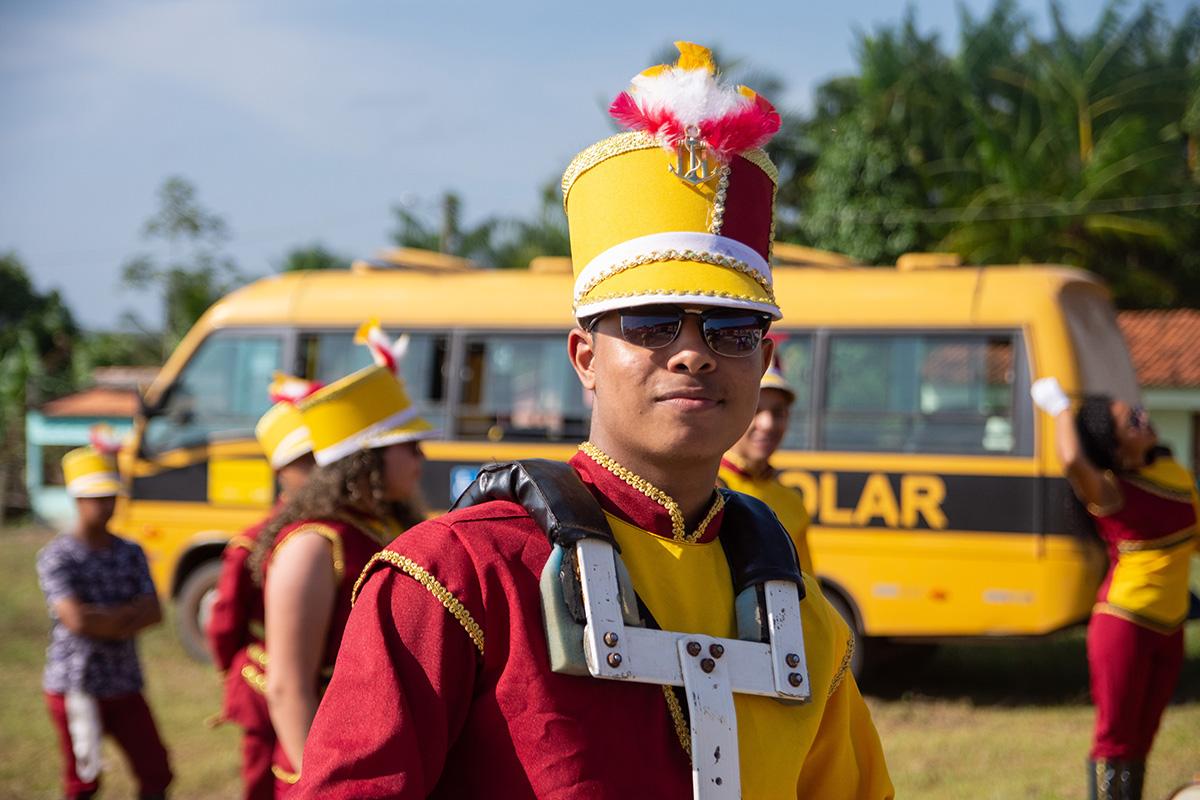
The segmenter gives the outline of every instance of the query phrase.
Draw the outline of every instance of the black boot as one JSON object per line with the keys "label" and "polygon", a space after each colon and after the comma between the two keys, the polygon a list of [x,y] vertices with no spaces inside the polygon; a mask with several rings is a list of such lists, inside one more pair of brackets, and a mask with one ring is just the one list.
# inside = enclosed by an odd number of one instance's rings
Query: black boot
{"label": "black boot", "polygon": [[1141,800],[1145,768],[1145,763],[1141,761],[1100,760],[1089,761],[1089,800]]}

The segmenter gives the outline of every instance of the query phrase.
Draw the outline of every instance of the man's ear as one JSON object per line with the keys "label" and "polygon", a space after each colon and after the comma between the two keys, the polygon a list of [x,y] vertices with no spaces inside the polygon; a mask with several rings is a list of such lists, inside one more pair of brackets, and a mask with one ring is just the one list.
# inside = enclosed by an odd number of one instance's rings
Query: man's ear
{"label": "man's ear", "polygon": [[763,337],[760,348],[762,352],[762,366],[760,374],[760,378],[764,375],[771,365],[773,358],[776,344],[775,340]]}
{"label": "man's ear", "polygon": [[568,352],[571,363],[584,389],[594,391],[595,385],[594,363],[595,359],[595,341],[594,334],[577,327],[568,332]]}

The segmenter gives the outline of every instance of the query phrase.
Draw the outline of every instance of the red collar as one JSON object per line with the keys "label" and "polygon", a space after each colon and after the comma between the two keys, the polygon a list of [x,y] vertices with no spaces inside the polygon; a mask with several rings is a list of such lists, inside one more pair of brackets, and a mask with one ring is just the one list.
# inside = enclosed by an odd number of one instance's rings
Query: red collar
{"label": "red collar", "polygon": [[606,511],[637,527],[663,537],[680,541],[705,543],[716,539],[720,529],[724,503],[719,494],[714,494],[714,500],[705,522],[698,530],[687,532],[677,503],[667,494],[614,461],[589,442],[585,442],[569,461]]}
{"label": "red collar", "polygon": [[744,477],[754,480],[761,480],[768,479],[774,476],[776,470],[768,464],[766,468],[757,474],[752,471],[736,456],[731,452],[724,455],[721,462],[721,467]]}

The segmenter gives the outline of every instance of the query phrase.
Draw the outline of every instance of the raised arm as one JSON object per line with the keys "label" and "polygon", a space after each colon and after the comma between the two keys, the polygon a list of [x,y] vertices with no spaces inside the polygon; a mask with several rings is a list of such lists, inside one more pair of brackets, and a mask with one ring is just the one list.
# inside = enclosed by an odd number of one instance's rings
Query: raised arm
{"label": "raised arm", "polygon": [[1056,378],[1048,377],[1034,382],[1031,388],[1031,395],[1036,405],[1054,418],[1056,451],[1069,483],[1077,497],[1094,511],[1112,508],[1121,502],[1121,496],[1118,488],[1105,471],[1093,464],[1085,454],[1079,440],[1069,400]]}
{"label": "raised arm", "polygon": [[336,596],[336,579],[331,541],[316,534],[299,532],[290,537],[274,552],[265,587],[266,611],[266,640],[269,658],[267,670],[267,694],[269,713],[279,741],[294,769],[300,771],[305,742],[319,702],[318,681]]}

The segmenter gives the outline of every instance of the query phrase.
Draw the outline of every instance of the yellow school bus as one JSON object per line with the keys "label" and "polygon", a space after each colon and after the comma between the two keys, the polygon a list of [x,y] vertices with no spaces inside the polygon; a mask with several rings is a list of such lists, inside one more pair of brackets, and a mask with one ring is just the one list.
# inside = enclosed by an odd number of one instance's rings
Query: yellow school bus
{"label": "yellow school bus", "polygon": [[[896,267],[865,268],[832,257],[816,258],[781,245],[781,252],[809,263],[775,268],[776,293],[785,318],[773,326],[785,372],[798,391],[788,438],[774,460],[790,483],[802,489],[813,521],[809,537],[817,571],[831,599],[859,635],[863,655],[885,642],[931,641],[957,637],[1031,636],[1049,633],[1086,620],[1104,559],[1071,495],[1052,447],[1052,422],[1032,407],[1028,387],[1038,376],[1057,375],[1068,392],[1102,391],[1136,401],[1136,382],[1106,288],[1087,272],[1055,266],[963,267],[928,255],[902,259]],[[161,593],[176,600],[184,641],[202,653],[198,624],[215,580],[216,562],[225,539],[264,516],[275,494],[271,473],[253,440],[251,428],[268,406],[265,385],[277,368],[327,382],[368,363],[369,354],[351,338],[365,316],[378,316],[388,331],[413,337],[403,374],[423,413],[447,434],[426,446],[425,496],[430,508],[445,508],[485,462],[530,457],[569,458],[588,430],[588,403],[566,358],[565,333],[572,326],[570,265],[541,263],[526,271],[481,270],[459,260],[403,253],[343,271],[286,274],[258,281],[215,303],[183,341],[146,394],[123,465],[128,494],[118,506],[116,526],[144,546]]]}

